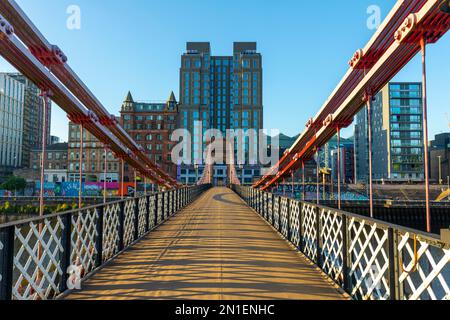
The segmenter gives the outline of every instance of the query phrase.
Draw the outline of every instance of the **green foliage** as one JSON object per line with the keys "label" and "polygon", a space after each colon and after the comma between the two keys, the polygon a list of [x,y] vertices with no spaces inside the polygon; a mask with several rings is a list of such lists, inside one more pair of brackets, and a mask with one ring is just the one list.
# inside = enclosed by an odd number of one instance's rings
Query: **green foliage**
{"label": "green foliage", "polygon": [[25,189],[27,184],[25,179],[13,176],[12,175],[9,179],[2,184],[0,185],[0,189],[2,189],[10,191],[14,191],[21,190]]}
{"label": "green foliage", "polygon": [[56,207],[55,212],[61,212],[68,211],[70,209],[68,204],[64,203],[65,204],[60,204]]}

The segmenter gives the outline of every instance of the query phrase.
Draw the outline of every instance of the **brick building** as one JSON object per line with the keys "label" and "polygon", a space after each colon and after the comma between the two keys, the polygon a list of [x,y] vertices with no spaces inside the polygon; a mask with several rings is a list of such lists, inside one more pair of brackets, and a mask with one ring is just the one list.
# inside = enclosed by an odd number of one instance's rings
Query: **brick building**
{"label": "brick building", "polygon": [[[96,137],[86,130],[84,130],[83,137],[83,168],[82,182],[105,182],[104,165],[104,145]],[[71,122],[69,124],[68,162],[68,181],[74,182],[79,181],[80,147],[80,126]],[[119,182],[119,171],[120,169],[119,160],[115,158],[112,152],[108,150],[107,157],[107,167],[106,182]]]}
{"label": "brick building", "polygon": [[[44,180],[48,182],[63,182],[67,181],[68,151],[68,143],[59,143],[46,146],[45,170],[44,171]],[[30,169],[37,173],[38,178],[41,167],[41,162],[42,148],[34,148],[31,150],[30,163]]]}
{"label": "brick building", "polygon": [[[177,167],[172,161],[171,156],[171,152],[175,142],[170,142],[172,132],[177,128],[178,112],[178,104],[172,91],[168,100],[164,103],[136,102],[129,91],[122,105],[120,122],[125,130],[138,144],[144,148],[145,152],[150,159],[160,165],[163,170],[176,179],[177,173]],[[124,181],[134,181],[134,172],[130,171],[127,165],[125,165],[125,172]]]}

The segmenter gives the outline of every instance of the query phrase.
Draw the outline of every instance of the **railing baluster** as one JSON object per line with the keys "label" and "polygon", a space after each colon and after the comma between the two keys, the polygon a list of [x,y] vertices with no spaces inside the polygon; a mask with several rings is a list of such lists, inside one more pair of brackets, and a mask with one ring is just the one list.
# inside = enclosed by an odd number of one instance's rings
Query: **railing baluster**
{"label": "railing baluster", "polygon": [[0,230],[0,274],[1,278],[0,283],[0,300],[12,300],[13,274],[14,248],[14,235],[15,227],[11,226]]}

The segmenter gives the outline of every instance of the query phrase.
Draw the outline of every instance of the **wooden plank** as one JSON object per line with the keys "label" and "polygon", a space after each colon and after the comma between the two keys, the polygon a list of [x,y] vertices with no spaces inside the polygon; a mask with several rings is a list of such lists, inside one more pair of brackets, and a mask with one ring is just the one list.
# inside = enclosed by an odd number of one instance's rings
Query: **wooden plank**
{"label": "wooden plank", "polygon": [[347,298],[322,275],[319,270],[298,253],[236,195],[228,188],[215,188],[208,191],[186,209],[149,235],[96,274],[82,286],[84,290],[70,294],[66,299],[99,300],[144,299],[214,299],[218,300],[279,299],[323,299],[334,300]]}

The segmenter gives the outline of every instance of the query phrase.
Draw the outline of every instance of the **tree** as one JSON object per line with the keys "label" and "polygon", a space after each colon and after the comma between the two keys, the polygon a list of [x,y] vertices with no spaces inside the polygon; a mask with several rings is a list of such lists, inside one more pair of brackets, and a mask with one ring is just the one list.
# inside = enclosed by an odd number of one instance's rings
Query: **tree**
{"label": "tree", "polygon": [[17,192],[17,190],[21,190],[25,189],[27,184],[25,179],[13,176],[12,175],[9,179],[2,184],[1,183],[0,188],[5,190]]}

